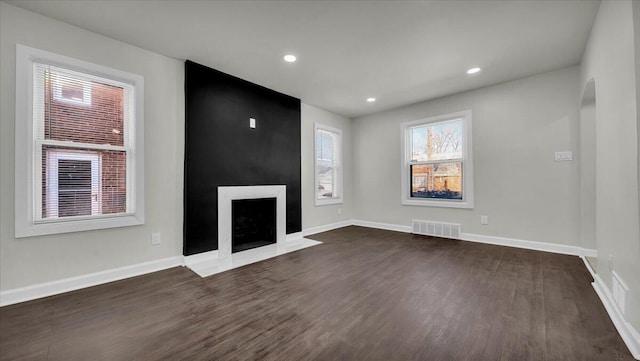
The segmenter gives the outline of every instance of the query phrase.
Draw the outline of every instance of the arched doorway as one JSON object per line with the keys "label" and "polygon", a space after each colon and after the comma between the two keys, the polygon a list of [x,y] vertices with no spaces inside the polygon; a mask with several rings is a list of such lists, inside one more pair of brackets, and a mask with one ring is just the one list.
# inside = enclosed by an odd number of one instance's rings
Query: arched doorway
{"label": "arched doorway", "polygon": [[[592,78],[586,85],[581,100],[580,121],[579,125],[580,133],[580,141],[579,145],[580,149],[579,157],[580,177],[580,229],[581,247],[588,249],[597,249],[596,228],[596,137],[596,95],[595,82]],[[587,256],[586,258],[594,272],[597,272],[597,258]]]}

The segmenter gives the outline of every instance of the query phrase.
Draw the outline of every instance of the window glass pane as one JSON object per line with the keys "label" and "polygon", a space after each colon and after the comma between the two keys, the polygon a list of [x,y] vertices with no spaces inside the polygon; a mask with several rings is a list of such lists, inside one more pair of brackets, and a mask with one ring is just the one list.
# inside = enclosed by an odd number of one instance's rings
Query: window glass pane
{"label": "window glass pane", "polygon": [[334,138],[335,134],[327,131],[322,130],[318,130],[317,135],[317,142],[316,140],[317,148],[317,152],[318,162],[322,162],[326,165],[333,164],[334,162],[334,151],[335,143]]}
{"label": "window glass pane", "polygon": [[410,165],[411,193],[411,197],[416,198],[452,199],[459,200],[463,199],[462,178],[462,162],[449,162],[442,163],[419,165]]}
{"label": "window glass pane", "polygon": [[118,146],[124,146],[124,132],[125,88],[100,82],[92,78],[85,77],[81,74],[63,69],[44,65],[39,65],[36,69],[43,72],[43,76],[35,78],[43,82],[44,92],[43,99],[35,99],[43,102],[38,108],[42,107],[44,115],[43,133],[46,140],[69,141],[94,144],[106,144]]}
{"label": "window glass pane", "polygon": [[70,216],[91,215],[92,207],[92,186],[91,182],[92,168],[92,160],[58,159],[58,217]]}
{"label": "window glass pane", "polygon": [[318,165],[318,183],[317,198],[331,198],[335,197],[335,180],[336,180],[335,173],[335,168],[328,166],[324,166]]}
{"label": "window glass pane", "polygon": [[463,155],[463,138],[462,120],[455,120],[425,125],[409,128],[410,145],[411,153],[411,161],[429,161],[438,160],[461,159]]}
{"label": "window glass pane", "polygon": [[123,213],[127,212],[126,205],[126,151],[80,149],[71,149],[45,145],[42,149],[42,219],[61,217]]}
{"label": "window glass pane", "polygon": [[99,151],[102,165],[101,170],[101,214],[108,214],[123,213],[127,212],[126,205],[126,152],[122,151]]}
{"label": "window glass pane", "polygon": [[317,182],[318,186],[316,198],[332,198],[337,196],[335,184],[337,179],[336,174],[335,163],[337,135],[331,132],[319,129],[318,128],[316,135],[316,152],[317,156],[316,160],[317,174],[318,179]]}

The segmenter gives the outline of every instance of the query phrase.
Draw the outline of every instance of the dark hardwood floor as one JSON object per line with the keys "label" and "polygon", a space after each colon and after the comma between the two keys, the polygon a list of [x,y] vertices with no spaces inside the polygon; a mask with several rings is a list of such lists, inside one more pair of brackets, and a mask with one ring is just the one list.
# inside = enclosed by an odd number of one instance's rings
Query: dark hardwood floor
{"label": "dark hardwood floor", "polygon": [[449,240],[357,227],[348,227],[311,236],[324,244],[202,279],[187,269],[181,267],[30,302],[0,308],[0,359],[5,360],[564,360],[633,360],[590,284],[592,280],[580,258],[534,251]]}

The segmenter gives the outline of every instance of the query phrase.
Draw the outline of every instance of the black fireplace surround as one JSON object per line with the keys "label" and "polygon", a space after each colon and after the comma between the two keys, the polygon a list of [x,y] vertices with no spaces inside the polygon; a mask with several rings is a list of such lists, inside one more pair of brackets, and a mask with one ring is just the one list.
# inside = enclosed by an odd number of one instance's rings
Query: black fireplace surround
{"label": "black fireplace surround", "polygon": [[[185,62],[185,95],[186,121],[184,193],[184,256],[218,249],[218,186],[286,185],[286,234],[301,232],[301,109],[300,100],[190,61]],[[250,128],[250,117],[255,119],[256,127]]]}

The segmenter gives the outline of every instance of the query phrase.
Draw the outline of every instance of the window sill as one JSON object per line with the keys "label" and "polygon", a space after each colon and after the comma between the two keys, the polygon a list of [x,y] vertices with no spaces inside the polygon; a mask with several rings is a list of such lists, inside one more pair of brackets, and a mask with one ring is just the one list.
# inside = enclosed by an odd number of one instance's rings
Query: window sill
{"label": "window sill", "polygon": [[134,214],[127,214],[118,216],[93,219],[71,220],[65,220],[57,222],[53,222],[49,221],[40,223],[33,223],[20,226],[16,223],[15,238],[19,238],[48,235],[66,233],[122,227],[140,225],[144,224],[144,218]]}
{"label": "window sill", "polygon": [[403,199],[402,202],[403,205],[418,206],[435,207],[454,208],[473,209],[473,203],[468,201],[464,202],[462,201],[456,202],[458,201],[447,201],[443,200],[441,201],[437,200],[407,199]]}
{"label": "window sill", "polygon": [[332,198],[328,199],[315,199],[315,206],[319,206],[335,204],[342,204],[343,202],[342,198]]}

